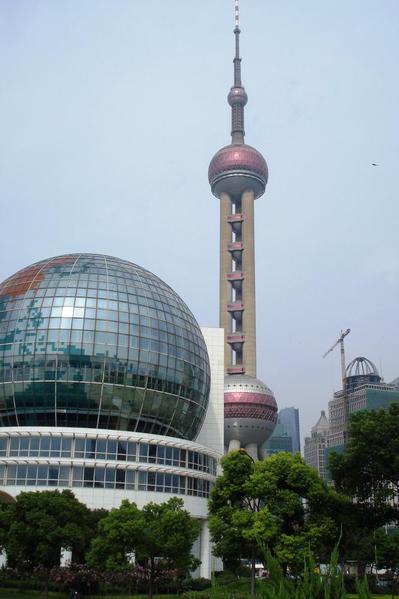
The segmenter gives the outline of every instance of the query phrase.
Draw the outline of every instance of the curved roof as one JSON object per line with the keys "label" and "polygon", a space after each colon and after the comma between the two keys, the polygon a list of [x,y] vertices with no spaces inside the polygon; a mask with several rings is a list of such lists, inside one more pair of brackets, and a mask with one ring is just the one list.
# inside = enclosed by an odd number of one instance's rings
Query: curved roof
{"label": "curved roof", "polygon": [[380,376],[378,371],[376,367],[373,362],[368,359],[364,357],[357,357],[350,362],[346,368],[346,377],[355,376],[366,376],[371,375]]}

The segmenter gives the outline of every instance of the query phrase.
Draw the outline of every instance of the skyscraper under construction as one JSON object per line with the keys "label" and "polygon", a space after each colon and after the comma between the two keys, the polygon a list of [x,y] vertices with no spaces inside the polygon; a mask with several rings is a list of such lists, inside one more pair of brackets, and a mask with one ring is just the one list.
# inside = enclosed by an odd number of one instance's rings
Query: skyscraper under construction
{"label": "skyscraper under construction", "polygon": [[259,151],[244,142],[244,109],[248,98],[241,79],[240,37],[238,0],[235,0],[235,29],[234,84],[228,95],[228,102],[232,112],[231,143],[219,150],[211,160],[208,174],[212,192],[220,201],[220,325],[225,331],[225,392],[224,396],[225,444],[228,451],[244,447],[255,460],[261,456],[260,448],[273,431],[277,417],[277,405],[272,392],[263,382],[256,378],[256,329],[255,284],[254,221],[254,201],[264,194],[268,177],[267,163]]}

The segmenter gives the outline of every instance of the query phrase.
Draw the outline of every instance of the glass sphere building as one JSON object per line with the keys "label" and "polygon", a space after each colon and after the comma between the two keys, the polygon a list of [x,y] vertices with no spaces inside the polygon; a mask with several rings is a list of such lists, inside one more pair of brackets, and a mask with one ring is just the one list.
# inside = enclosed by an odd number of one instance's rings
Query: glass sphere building
{"label": "glass sphere building", "polygon": [[96,254],[69,254],[38,262],[20,271],[0,284],[0,426],[36,426],[86,428],[139,432],[194,440],[203,421],[207,407],[210,382],[210,366],[206,347],[200,328],[187,306],[169,286],[147,270],[124,260]]}

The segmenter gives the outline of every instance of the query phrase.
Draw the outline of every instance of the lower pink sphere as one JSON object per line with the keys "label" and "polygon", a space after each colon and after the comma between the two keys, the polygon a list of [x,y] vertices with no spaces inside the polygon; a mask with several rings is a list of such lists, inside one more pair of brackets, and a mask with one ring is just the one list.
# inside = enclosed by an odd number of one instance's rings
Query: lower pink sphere
{"label": "lower pink sphere", "polygon": [[261,445],[270,437],[276,424],[278,407],[272,391],[261,380],[245,375],[233,375],[225,377],[224,405],[224,423],[225,445],[229,445],[230,441],[239,441],[241,446],[253,444]]}

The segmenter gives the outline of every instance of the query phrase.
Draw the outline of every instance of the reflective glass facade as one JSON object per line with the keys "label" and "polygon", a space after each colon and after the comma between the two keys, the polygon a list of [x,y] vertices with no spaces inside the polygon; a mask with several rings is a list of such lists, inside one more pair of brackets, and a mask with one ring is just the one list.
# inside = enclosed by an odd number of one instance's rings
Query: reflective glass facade
{"label": "reflective glass facade", "polygon": [[210,379],[208,354],[200,329],[189,309],[173,290],[153,274],[131,263],[103,255],[77,254],[48,259],[21,270],[0,285],[0,426],[48,426],[96,428],[135,431],[194,439],[201,425],[207,408]]}

